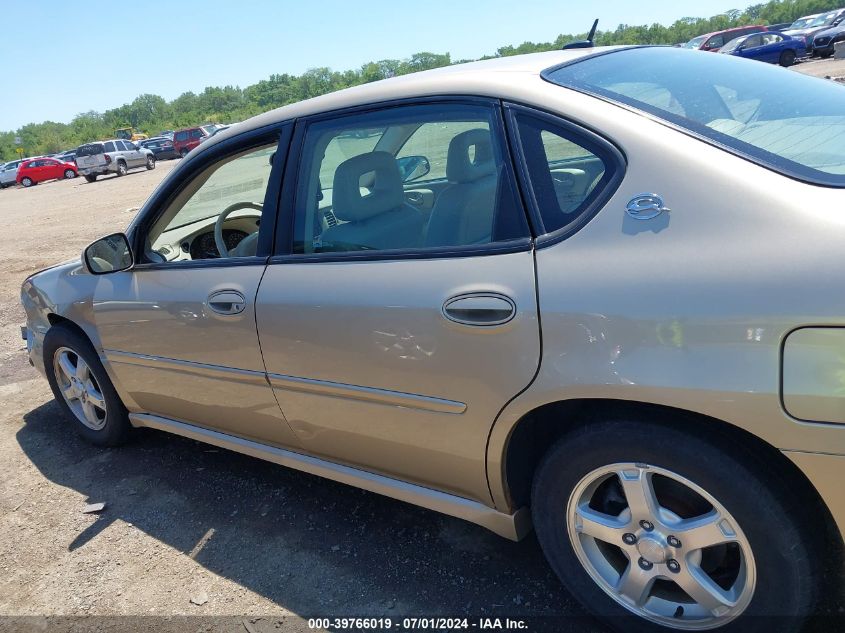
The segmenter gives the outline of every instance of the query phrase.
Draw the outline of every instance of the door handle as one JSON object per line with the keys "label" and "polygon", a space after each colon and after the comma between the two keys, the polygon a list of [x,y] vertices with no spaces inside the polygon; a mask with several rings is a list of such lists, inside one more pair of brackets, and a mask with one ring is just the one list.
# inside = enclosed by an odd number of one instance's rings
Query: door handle
{"label": "door handle", "polygon": [[246,307],[246,300],[243,294],[237,291],[231,290],[223,290],[212,293],[208,298],[207,303],[210,309],[218,314],[229,315],[233,315],[238,314],[244,311]]}
{"label": "door handle", "polygon": [[494,326],[506,323],[513,319],[516,314],[516,306],[513,300],[502,294],[490,292],[480,292],[461,295],[448,299],[443,306],[443,314],[446,319],[460,324],[476,326]]}

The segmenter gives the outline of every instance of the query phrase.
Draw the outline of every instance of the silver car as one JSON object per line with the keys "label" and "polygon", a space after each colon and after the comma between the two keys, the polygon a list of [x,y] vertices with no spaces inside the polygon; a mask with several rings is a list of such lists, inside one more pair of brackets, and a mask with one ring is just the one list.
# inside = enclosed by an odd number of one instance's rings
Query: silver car
{"label": "silver car", "polygon": [[16,185],[17,172],[19,166],[24,160],[16,160],[5,163],[0,170],[0,188],[4,188]]}
{"label": "silver car", "polygon": [[126,231],[94,241],[79,260],[28,277],[22,289],[28,352],[79,434],[99,445],[118,445],[138,426],[163,430],[327,477],[471,521],[515,540],[534,530],[550,565],[573,596],[618,630],[691,630],[792,631],[841,593],[845,465],[845,215],[845,90],[830,82],[742,59],[662,46],[563,51],[492,60],[396,78],[289,105],[232,127],[200,146],[163,180]]}
{"label": "silver car", "polygon": [[95,182],[98,176],[113,173],[119,176],[126,175],[130,169],[144,167],[148,170],[154,169],[156,162],[154,153],[146,148],[141,148],[131,141],[118,139],[85,144],[76,149],[75,159],[79,174],[84,176],[88,182]]}

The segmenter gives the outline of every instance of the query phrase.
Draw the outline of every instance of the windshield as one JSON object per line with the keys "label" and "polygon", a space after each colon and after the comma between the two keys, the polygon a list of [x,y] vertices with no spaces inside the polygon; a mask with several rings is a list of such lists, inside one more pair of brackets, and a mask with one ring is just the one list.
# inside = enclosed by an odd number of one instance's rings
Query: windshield
{"label": "windshield", "polygon": [[803,28],[813,21],[814,17],[805,17],[797,20],[791,24],[788,30],[793,29],[798,29]]}
{"label": "windshield", "polygon": [[705,35],[694,38],[682,46],[685,48],[694,49],[700,48],[701,44],[703,44],[707,37],[708,36]]}
{"label": "windshield", "polygon": [[803,180],[830,186],[845,187],[845,88],[836,83],[729,55],[703,55],[671,46],[626,49],[586,58],[577,62],[543,72],[543,77],[554,83],[586,92],[642,110],[762,165]]}
{"label": "windshield", "polygon": [[720,51],[722,53],[728,53],[734,50],[741,44],[745,41],[745,36],[737,38],[730,41],[721,48]]}
{"label": "windshield", "polygon": [[826,14],[820,15],[807,25],[809,27],[823,26],[830,24],[837,16],[837,12],[832,12]]}

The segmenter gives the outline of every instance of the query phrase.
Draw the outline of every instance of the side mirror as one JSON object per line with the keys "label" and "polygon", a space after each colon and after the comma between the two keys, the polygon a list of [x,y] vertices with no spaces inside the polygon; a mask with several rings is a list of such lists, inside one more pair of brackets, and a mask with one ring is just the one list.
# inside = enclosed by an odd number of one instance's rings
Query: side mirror
{"label": "side mirror", "polygon": [[408,156],[396,159],[397,164],[399,168],[401,178],[403,183],[407,183],[420,178],[430,172],[431,168],[429,160],[424,156]]}
{"label": "side mirror", "polygon": [[122,233],[116,233],[99,239],[88,246],[83,253],[83,262],[89,273],[97,275],[126,270],[132,267],[134,262],[128,238]]}

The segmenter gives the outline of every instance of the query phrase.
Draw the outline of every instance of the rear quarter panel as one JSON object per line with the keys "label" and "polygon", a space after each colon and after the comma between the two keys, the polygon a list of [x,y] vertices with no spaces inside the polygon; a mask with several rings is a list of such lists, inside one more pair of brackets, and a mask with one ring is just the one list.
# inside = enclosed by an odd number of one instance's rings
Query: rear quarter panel
{"label": "rear quarter panel", "polygon": [[[628,158],[626,176],[609,203],[578,233],[559,243],[537,249],[536,260],[543,347],[541,366],[534,384],[505,408],[491,431],[487,468],[497,507],[507,508],[502,459],[511,429],[526,413],[543,404],[569,399],[596,398],[646,402],[680,408],[718,418],[749,431],[779,449],[845,454],[845,426],[799,422],[785,414],[779,397],[781,343],[791,330],[809,324],[845,325],[845,270],[840,249],[845,235],[845,192],[794,181],[629,111],[565,89],[556,94],[539,83],[525,89],[521,99],[581,122],[615,142]],[[647,222],[628,217],[624,207],[634,195],[645,192],[659,193],[671,211]]]}

